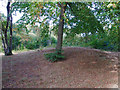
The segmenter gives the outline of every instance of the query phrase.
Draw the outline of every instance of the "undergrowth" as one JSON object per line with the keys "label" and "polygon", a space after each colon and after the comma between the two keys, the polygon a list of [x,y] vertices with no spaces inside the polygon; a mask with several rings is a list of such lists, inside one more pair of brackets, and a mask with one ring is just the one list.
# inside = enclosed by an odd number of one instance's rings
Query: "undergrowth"
{"label": "undergrowth", "polygon": [[50,53],[44,54],[46,59],[50,62],[54,62],[62,60],[65,58],[63,54],[63,51],[59,50],[60,51],[55,51],[54,53]]}

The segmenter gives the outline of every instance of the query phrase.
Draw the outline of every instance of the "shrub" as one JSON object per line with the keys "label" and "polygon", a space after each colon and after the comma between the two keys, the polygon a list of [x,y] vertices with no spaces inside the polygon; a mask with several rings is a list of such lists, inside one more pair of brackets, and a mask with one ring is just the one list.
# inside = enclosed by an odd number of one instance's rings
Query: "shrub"
{"label": "shrub", "polygon": [[48,38],[45,38],[41,40],[41,42],[42,46],[46,47],[48,44]]}
{"label": "shrub", "polygon": [[0,36],[0,52],[3,52],[4,51],[2,45],[2,41]]}
{"label": "shrub", "polygon": [[110,42],[103,39],[104,40],[96,40],[98,39],[91,41],[90,46],[92,46],[94,48],[99,49],[108,50],[112,51],[114,48],[114,44],[113,46]]}
{"label": "shrub", "polygon": [[18,49],[18,46],[20,46],[21,42],[20,40],[22,39],[18,36],[14,35],[13,34],[12,41],[12,49],[14,50]]}
{"label": "shrub", "polygon": [[25,42],[25,47],[28,49],[35,49],[39,48],[40,45],[38,41],[36,40],[31,40],[33,41],[29,41]]}
{"label": "shrub", "polygon": [[58,54],[63,52],[59,50],[60,51],[55,51],[54,53],[50,53],[44,54],[46,59],[51,62],[55,62],[61,60],[63,60],[65,58],[63,54]]}
{"label": "shrub", "polygon": [[49,38],[51,37],[46,37],[41,40],[41,45],[44,47],[48,46],[52,44],[56,44],[57,40],[53,37]]}
{"label": "shrub", "polygon": [[30,49],[35,49],[39,48],[40,44],[40,42],[36,36],[29,35],[31,36],[28,37],[31,37],[27,40],[29,41],[24,41],[23,44],[25,47],[25,48]]}
{"label": "shrub", "polygon": [[51,37],[51,42],[52,44],[56,44],[57,42],[57,40],[53,37]]}

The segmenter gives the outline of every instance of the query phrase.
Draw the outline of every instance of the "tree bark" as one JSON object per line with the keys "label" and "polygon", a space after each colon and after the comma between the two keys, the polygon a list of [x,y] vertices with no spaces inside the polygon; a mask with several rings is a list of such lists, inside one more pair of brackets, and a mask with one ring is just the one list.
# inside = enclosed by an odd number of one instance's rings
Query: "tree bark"
{"label": "tree bark", "polygon": [[88,33],[85,33],[85,43],[89,42],[88,41]]}
{"label": "tree bark", "polygon": [[118,29],[118,52],[120,52],[120,31]]}
{"label": "tree bark", "polygon": [[[7,32],[9,24],[10,17],[9,12],[10,14],[10,2],[8,2],[7,7],[7,23],[6,28],[4,33],[5,37],[5,42],[8,49],[8,45]],[[7,53],[7,52],[6,51],[6,53]]]}
{"label": "tree bark", "polygon": [[9,48],[9,52],[12,56],[12,12],[10,15],[10,39]]}
{"label": "tree bark", "polygon": [[64,20],[64,15],[66,7],[66,4],[65,6],[62,2],[60,6],[59,4],[60,8],[61,6],[60,17],[58,31],[58,35],[57,42],[56,51],[62,50],[62,44],[63,38],[63,34]]}
{"label": "tree bark", "polygon": [[2,28],[3,30],[3,26],[2,24],[1,33],[2,43],[4,51],[4,54],[6,50],[5,43],[3,35],[2,31],[3,32]]}
{"label": "tree bark", "polygon": [[[7,21],[6,28],[4,28],[4,24],[6,23],[2,23],[2,27],[1,34],[3,46],[5,55],[12,55],[12,13],[10,13],[10,2],[8,2],[7,7]],[[7,31],[8,33],[9,21],[10,23],[10,35],[9,44],[8,42]],[[3,35],[4,35],[4,36],[3,37]]]}

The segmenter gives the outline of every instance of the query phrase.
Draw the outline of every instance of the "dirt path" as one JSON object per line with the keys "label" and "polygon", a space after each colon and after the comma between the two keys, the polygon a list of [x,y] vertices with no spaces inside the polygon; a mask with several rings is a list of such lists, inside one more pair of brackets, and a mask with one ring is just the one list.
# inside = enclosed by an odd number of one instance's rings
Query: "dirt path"
{"label": "dirt path", "polygon": [[45,53],[54,51],[53,49],[43,50],[39,50],[22,53],[16,54],[12,56],[6,56],[8,57],[3,56],[2,61],[2,67],[3,71],[2,72],[3,76],[2,80],[3,78],[2,84],[3,82],[3,89],[4,87],[7,88],[117,88],[118,86],[118,72],[117,68],[118,60],[118,53],[104,52],[97,50],[90,49],[84,48],[66,47],[68,48],[64,48],[64,53],[66,57],[67,58],[63,61],[52,63],[49,62],[45,59],[43,54]]}

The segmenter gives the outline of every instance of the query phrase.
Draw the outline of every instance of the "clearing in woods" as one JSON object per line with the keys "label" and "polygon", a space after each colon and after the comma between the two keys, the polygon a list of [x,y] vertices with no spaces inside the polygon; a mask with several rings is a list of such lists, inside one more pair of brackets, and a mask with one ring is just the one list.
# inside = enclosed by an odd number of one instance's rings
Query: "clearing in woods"
{"label": "clearing in woods", "polygon": [[15,54],[11,56],[2,56],[2,84],[3,88],[117,88],[118,86],[118,52],[105,52],[98,50],[86,48],[78,47],[65,47],[64,49],[63,47],[65,58],[66,56],[65,60],[53,63],[48,62],[44,57],[44,53],[53,52],[54,50],[55,49],[37,50],[31,51]]}

